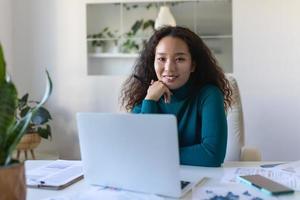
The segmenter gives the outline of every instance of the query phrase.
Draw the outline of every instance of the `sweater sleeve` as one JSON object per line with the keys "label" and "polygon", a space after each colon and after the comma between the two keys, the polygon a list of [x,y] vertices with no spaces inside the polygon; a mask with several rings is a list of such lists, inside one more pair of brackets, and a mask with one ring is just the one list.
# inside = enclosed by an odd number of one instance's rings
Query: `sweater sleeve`
{"label": "sweater sleeve", "polygon": [[201,135],[195,145],[188,146],[180,148],[180,156],[181,164],[202,166],[213,167],[219,167],[223,163],[226,151],[227,139],[227,123],[226,116],[224,108],[224,100],[223,95],[219,89],[215,87],[210,87],[203,92],[203,97],[198,103],[197,107],[201,122],[201,133],[195,133]]}
{"label": "sweater sleeve", "polygon": [[134,106],[133,111],[132,109],[132,113],[136,113],[136,114],[140,113],[142,114],[149,113],[147,114],[154,113],[158,113],[158,106],[156,101],[152,100],[143,100],[141,104]]}

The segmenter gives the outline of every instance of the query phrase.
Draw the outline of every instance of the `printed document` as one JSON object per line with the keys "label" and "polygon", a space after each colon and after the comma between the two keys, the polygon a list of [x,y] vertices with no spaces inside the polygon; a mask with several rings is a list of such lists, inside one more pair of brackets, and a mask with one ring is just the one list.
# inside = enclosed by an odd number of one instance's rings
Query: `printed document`
{"label": "printed document", "polygon": [[284,164],[279,165],[273,168],[274,169],[280,170],[294,175],[300,177],[300,161],[293,161],[295,162],[291,162]]}
{"label": "printed document", "polygon": [[214,187],[210,186],[212,187],[201,187],[193,193],[193,195],[192,199],[195,200],[278,200],[276,199],[278,198],[267,195],[255,190],[256,189],[252,189],[245,187],[241,186],[227,187]]}
{"label": "printed document", "polygon": [[300,191],[300,177],[294,175],[290,173],[287,173],[284,171],[273,168],[269,168],[251,167],[238,167],[240,168],[236,168],[226,169],[225,173],[222,179],[221,178],[221,182],[226,183],[239,183],[238,179],[237,181],[237,176],[250,175],[258,174],[268,178],[276,182],[280,183],[297,191]]}

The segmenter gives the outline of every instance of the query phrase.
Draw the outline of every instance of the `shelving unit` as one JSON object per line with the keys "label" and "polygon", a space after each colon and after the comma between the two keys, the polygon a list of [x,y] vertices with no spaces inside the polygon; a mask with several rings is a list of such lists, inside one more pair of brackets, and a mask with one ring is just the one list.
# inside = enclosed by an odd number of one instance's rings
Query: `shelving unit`
{"label": "shelving unit", "polygon": [[137,58],[138,56],[138,54],[121,53],[120,53],[89,53],[89,55],[88,53],[89,57],[96,58]]}
{"label": "shelving unit", "polygon": [[[95,39],[107,42],[110,41],[118,41],[118,53],[107,52],[95,53],[91,45],[94,39],[88,38],[87,43],[88,75],[125,75],[130,73],[135,60],[138,56],[138,52],[125,53],[121,45],[128,39],[135,41],[141,48],[143,41],[147,40],[152,33],[149,30],[145,32],[140,32],[132,38],[125,35],[130,31],[131,26],[138,20],[142,19],[147,20],[155,20],[158,13],[158,7],[165,3],[161,2],[145,1],[129,3],[116,2],[114,3],[88,3],[86,8],[87,18],[87,34],[95,34],[107,27],[113,31],[117,30],[118,36],[111,38],[107,38]],[[231,6],[232,8],[231,0],[210,0],[185,0],[183,1],[175,1],[175,5],[171,5],[172,1],[167,1],[167,4],[170,8],[172,13],[175,18],[178,25],[188,27],[199,35],[212,51],[225,72],[232,72],[232,31]],[[151,9],[145,9],[148,4],[152,4]],[[127,10],[128,6],[131,9]]]}

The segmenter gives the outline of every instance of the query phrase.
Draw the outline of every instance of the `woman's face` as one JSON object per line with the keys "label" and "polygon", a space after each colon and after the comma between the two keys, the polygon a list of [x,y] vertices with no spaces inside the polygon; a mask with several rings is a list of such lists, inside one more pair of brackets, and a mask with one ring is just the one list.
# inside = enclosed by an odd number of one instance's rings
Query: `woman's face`
{"label": "woman's face", "polygon": [[184,41],[179,38],[174,37],[170,36],[166,36],[160,40],[156,47],[154,64],[155,70],[158,80],[160,80],[170,89],[177,89],[184,85],[189,79],[190,75],[194,70],[194,68],[190,53],[187,45]]}

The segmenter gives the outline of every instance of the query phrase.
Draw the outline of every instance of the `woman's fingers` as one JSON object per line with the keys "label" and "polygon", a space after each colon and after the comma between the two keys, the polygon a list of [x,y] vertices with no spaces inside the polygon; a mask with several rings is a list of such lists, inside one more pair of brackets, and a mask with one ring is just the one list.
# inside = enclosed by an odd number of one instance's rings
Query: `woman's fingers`
{"label": "woman's fingers", "polygon": [[170,103],[171,99],[171,95],[172,95],[171,91],[167,88],[165,91],[164,96],[164,102],[166,103]]}
{"label": "woman's fingers", "polygon": [[169,103],[170,102],[172,93],[171,92],[167,86],[160,80],[156,81],[152,80],[151,81],[150,85],[147,91],[147,95],[146,95],[145,99],[151,99],[157,101],[163,96],[164,97],[164,101],[165,103]]}

